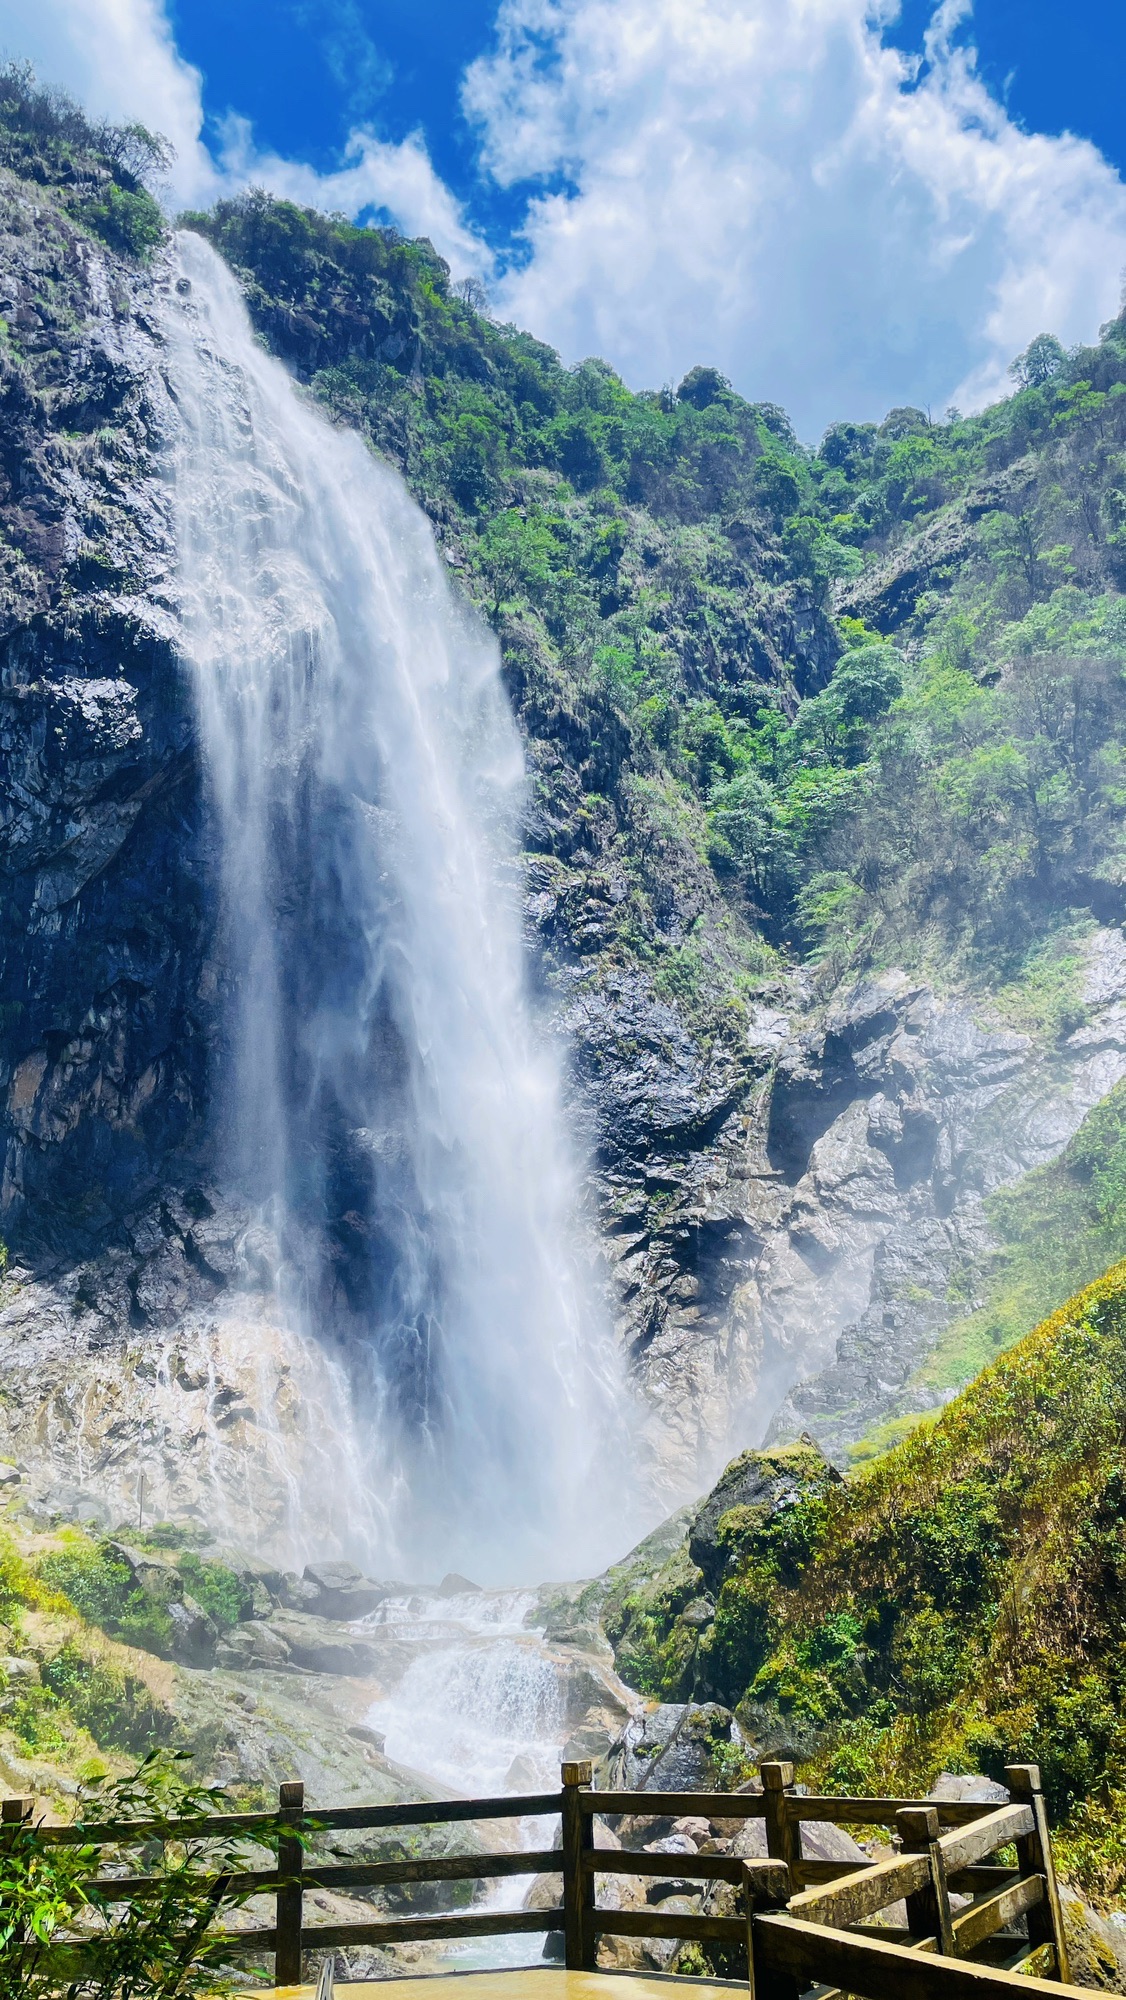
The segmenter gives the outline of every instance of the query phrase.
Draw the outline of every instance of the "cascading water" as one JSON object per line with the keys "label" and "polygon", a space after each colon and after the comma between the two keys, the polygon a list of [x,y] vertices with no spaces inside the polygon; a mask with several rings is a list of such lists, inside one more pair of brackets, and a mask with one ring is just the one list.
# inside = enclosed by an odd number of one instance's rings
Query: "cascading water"
{"label": "cascading water", "polygon": [[233,276],[202,238],[179,235],[168,316],[168,379],[177,410],[175,501],[186,644],[193,670],[222,891],[221,975],[229,1001],[229,1066],[223,1081],[230,1170],[276,1232],[280,1307],[334,1363],[321,1377],[339,1385],[321,1416],[334,1441],[339,1545],[371,1567],[470,1566],[497,1579],[583,1572],[624,1545],[622,1499],[607,1505],[610,1468],[626,1491],[624,1438],[615,1431],[621,1398],[607,1338],[576,1258],[576,1179],[559,1113],[557,1063],[531,1019],[521,946],[516,825],[524,776],[519,741],[501,686],[496,642],[453,594],[428,523],[397,478],[351,433],[330,427],[257,343]]}

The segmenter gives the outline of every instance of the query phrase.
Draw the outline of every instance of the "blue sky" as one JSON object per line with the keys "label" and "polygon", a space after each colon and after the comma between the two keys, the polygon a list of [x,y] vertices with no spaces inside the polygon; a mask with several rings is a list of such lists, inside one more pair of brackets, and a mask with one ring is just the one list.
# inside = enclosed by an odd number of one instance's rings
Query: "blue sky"
{"label": "blue sky", "polygon": [[[253,122],[260,141],[281,153],[306,158],[326,172],[333,166],[351,127],[369,121],[388,139],[399,140],[421,127],[436,169],[491,239],[504,241],[518,228],[523,202],[478,173],[476,137],[460,106],[461,81],[468,65],[489,43],[498,8],[484,0],[356,0],[348,7],[317,0],[181,0],[171,10],[179,49],[202,73],[204,107],[216,119],[234,107]],[[1069,130],[1094,142],[1120,172],[1126,169],[1126,5],[1123,0],[978,0],[960,35],[976,45],[978,70],[993,94],[1026,129],[1053,135]],[[930,0],[908,0],[884,38],[908,52],[922,54],[925,31],[934,10]]]}
{"label": "blue sky", "polygon": [[554,343],[569,362],[600,352],[636,387],[672,381],[698,360],[719,365],[746,394],[782,401],[809,438],[835,416],[877,417],[893,403],[974,407],[1005,389],[1007,362],[1041,329],[1085,341],[1117,307],[1126,251],[1126,124],[1120,108],[1126,29],[1123,0],[901,0],[613,0],[64,0],[0,0],[0,43],[104,114],[138,116],[172,135],[178,154],[169,205],[204,203],[252,184],[366,220],[380,215],[433,239],[456,272],[483,276],[496,310]]}

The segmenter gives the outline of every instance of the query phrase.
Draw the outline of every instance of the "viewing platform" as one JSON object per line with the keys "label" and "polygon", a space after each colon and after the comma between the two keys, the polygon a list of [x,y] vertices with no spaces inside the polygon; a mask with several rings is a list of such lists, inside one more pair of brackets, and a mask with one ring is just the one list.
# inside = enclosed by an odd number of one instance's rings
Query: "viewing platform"
{"label": "viewing platform", "polygon": [[[672,2000],[669,1989],[674,1985],[686,1995],[736,1991],[746,1995],[744,1982],[620,1971],[580,1971],[543,1967],[527,1967],[491,1971],[406,1976],[402,1982],[409,1990],[403,2000]],[[387,2000],[388,1980],[337,1980],[334,1985],[344,2000]],[[235,2000],[315,2000],[316,1983],[261,1989],[235,1996]],[[451,1980],[458,1983],[451,1994]]]}
{"label": "viewing platform", "polygon": [[[160,1892],[161,1877],[107,1872],[96,1856],[159,1842],[191,1850],[194,1893],[205,1906],[199,1940],[215,1966],[247,1960],[275,1979],[274,1996],[317,1993],[302,1977],[339,1953],[441,1942],[448,1970],[402,1974],[391,1959],[386,1978],[338,1982],[356,1997],[406,1977],[414,2000],[458,2000],[655,2000],[658,1987],[739,1987],[754,2000],[838,2000],[841,1993],[877,2000],[1079,2000],[1086,1990],[1072,1985],[1040,1772],[1035,1765],[1007,1766],[1008,1800],[900,1799],[799,1793],[789,1762],[762,1763],[759,1783],[734,1792],[595,1791],[590,1762],[563,1763],[559,1790],[536,1794],[317,1809],[306,1804],[301,1783],[283,1784],[276,1812],[31,1828],[31,1800],[4,1800],[0,1815],[10,1830],[27,1825],[29,1841],[83,1846],[96,1870],[82,1881],[97,1906],[131,1904]],[[347,1921],[307,1921],[319,1892],[391,1888],[406,1884],[464,1885],[514,1877],[548,1879],[551,1901],[394,1915],[372,1904]],[[323,1849],[328,1836],[462,1825],[474,1844],[489,1822],[535,1821],[542,1845],[374,1859]],[[635,1846],[597,1844],[595,1827],[688,1817],[728,1829],[762,1821],[755,1859],[713,1839],[687,1853],[662,1841]],[[668,1940],[696,1947],[690,1976],[597,1966],[601,1939]],[[815,1858],[803,1852],[803,1831],[818,1822],[893,1835],[875,1859],[858,1846],[848,1859]],[[531,1966],[459,1970],[456,1947],[525,1938]],[[650,1894],[627,1909],[599,1903],[599,1883],[615,1876],[650,1883]],[[242,1870],[240,1852],[253,1842],[272,1850],[271,1866]],[[234,1899],[251,1923],[224,1929],[222,1899]],[[226,1867],[207,1862],[208,1845],[226,1839]],[[82,1939],[63,1946],[80,1960]]]}

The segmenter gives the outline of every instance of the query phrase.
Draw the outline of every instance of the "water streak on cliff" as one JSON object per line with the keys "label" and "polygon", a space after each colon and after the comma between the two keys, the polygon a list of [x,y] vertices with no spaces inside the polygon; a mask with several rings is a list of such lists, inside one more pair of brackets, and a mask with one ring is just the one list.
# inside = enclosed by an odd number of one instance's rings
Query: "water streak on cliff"
{"label": "water streak on cliff", "polygon": [[219,1081],[230,1173],[256,1202],[282,1301],[312,1341],[332,1351],[341,1392],[323,1414],[339,1455],[339,1539],[367,1564],[470,1564],[499,1578],[588,1565],[602,1553],[597,1536],[619,1395],[606,1338],[575,1253],[576,1177],[559,1110],[557,1062],[530,1015],[520,933],[516,830],[524,768],[492,638],[453,594],[429,525],[400,482],[353,434],[330,427],[256,341],[234,278],[201,238],[181,235],[168,317],[169,381],[180,416],[174,486],[185,620],[216,839],[224,914],[218,972],[228,1006],[227,1064]]}

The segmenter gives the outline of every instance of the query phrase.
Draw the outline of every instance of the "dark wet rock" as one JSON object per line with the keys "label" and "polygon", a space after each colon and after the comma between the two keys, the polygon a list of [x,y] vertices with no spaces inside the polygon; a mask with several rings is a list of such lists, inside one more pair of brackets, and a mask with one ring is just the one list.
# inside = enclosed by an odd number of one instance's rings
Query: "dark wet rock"
{"label": "dark wet rock", "polygon": [[0,607],[0,867],[5,903],[0,999],[6,1026],[0,1053],[3,1233],[37,1250],[70,1254],[98,1242],[145,1190],[158,1187],[202,1100],[208,1041],[199,1031],[199,987],[208,926],[198,850],[198,794],[190,710],[167,598],[172,562],[166,491],[157,464],[166,408],[152,306],[154,278],[122,263],[74,228],[52,204],[4,174],[0,178],[0,279],[8,315],[30,308],[0,359]]}
{"label": "dark wet rock", "polygon": [[[719,1587],[727,1562],[727,1551],[721,1537],[721,1523],[738,1509],[743,1518],[753,1514],[765,1522],[773,1515],[796,1504],[810,1492],[837,1481],[840,1476],[828,1462],[812,1438],[802,1436],[797,1445],[770,1452],[745,1452],[728,1466],[693,1518],[688,1533],[688,1555],[714,1589]],[[696,1599],[680,1616],[685,1623],[703,1626],[709,1621],[704,1613],[707,1600]]]}
{"label": "dark wet rock", "polygon": [[319,1617],[346,1620],[360,1619],[375,1608],[387,1594],[386,1587],[364,1577],[361,1571],[348,1562],[331,1561],[305,1565],[302,1580],[313,1592],[303,1607]]}
{"label": "dark wet rock", "polygon": [[278,1595],[281,1605],[290,1610],[313,1614],[320,1600],[320,1588],[295,1572],[285,1572],[282,1577]]}
{"label": "dark wet rock", "polygon": [[215,1660],[218,1629],[211,1617],[188,1595],[168,1602],[165,1607],[172,1629],[171,1650],[173,1658],[185,1664],[202,1667],[208,1666]]}
{"label": "dark wet rock", "polygon": [[661,1703],[650,1705],[630,1718],[613,1748],[611,1762],[614,1789],[666,1791],[706,1789],[713,1779],[717,1753],[733,1741],[734,1718],[730,1710],[716,1703]]}
{"label": "dark wet rock", "polygon": [[565,1761],[591,1761],[595,1768],[595,1785],[604,1789],[608,1777],[613,1751],[622,1729],[623,1713],[621,1706],[599,1703],[588,1708],[571,1730],[565,1741],[562,1754]]}
{"label": "dark wet rock", "polygon": [[358,1741],[373,1749],[378,1753],[383,1753],[386,1746],[386,1739],[384,1734],[364,1724],[351,1724],[348,1729],[347,1733]]}

